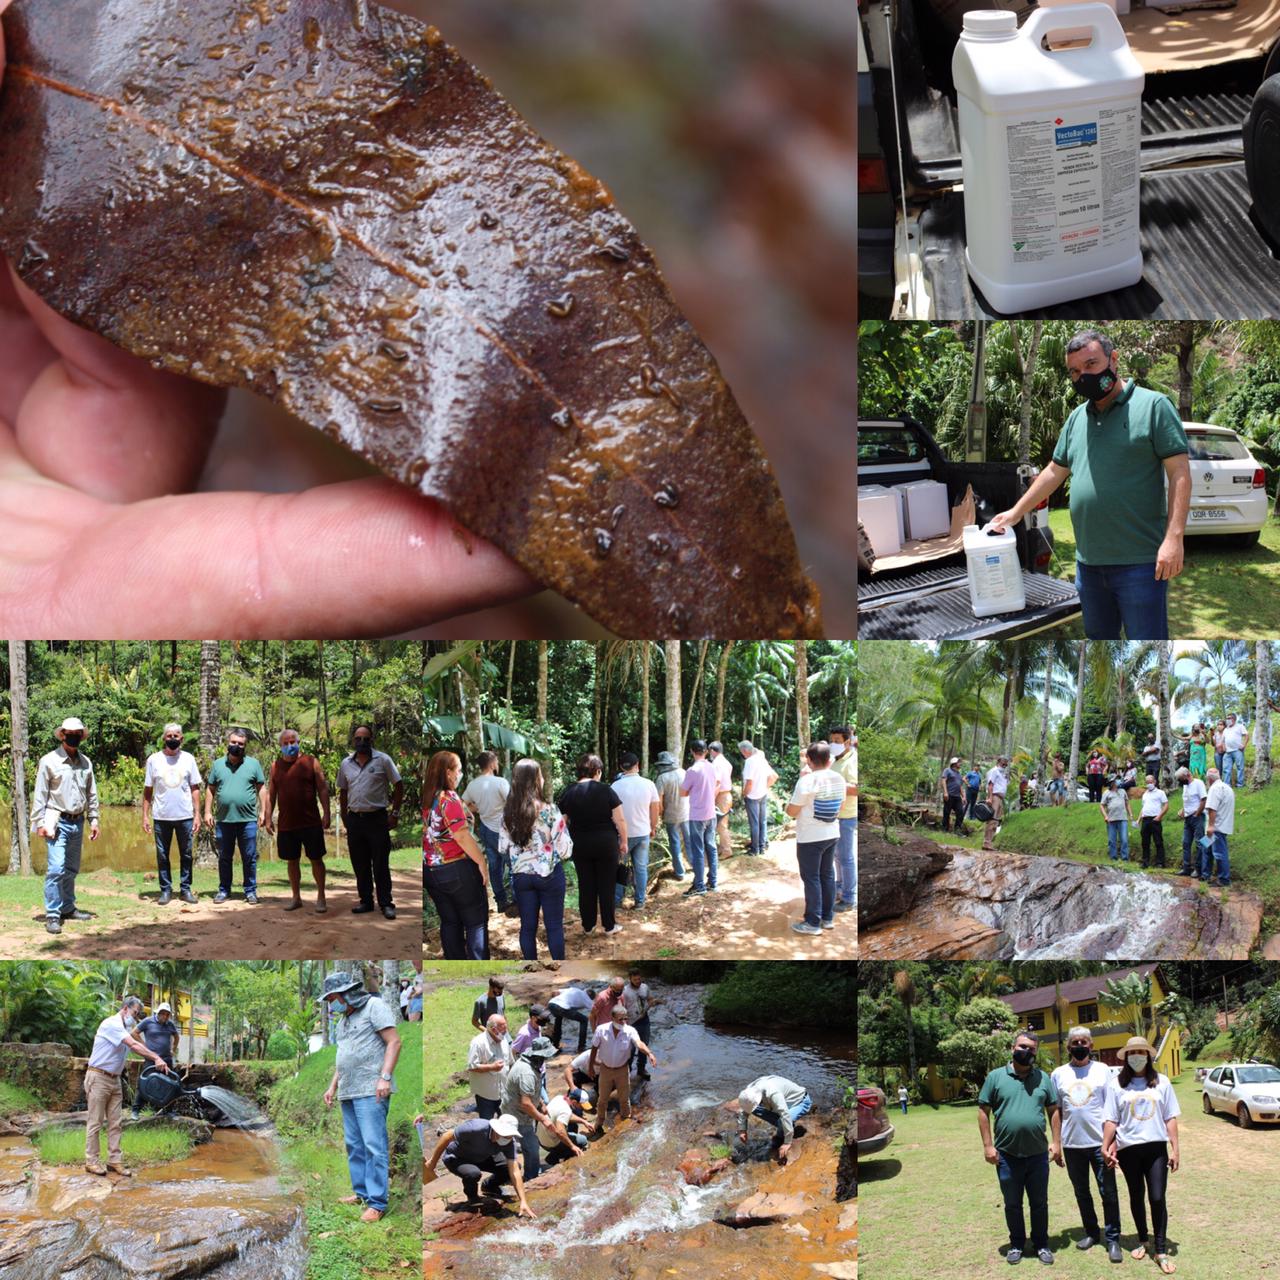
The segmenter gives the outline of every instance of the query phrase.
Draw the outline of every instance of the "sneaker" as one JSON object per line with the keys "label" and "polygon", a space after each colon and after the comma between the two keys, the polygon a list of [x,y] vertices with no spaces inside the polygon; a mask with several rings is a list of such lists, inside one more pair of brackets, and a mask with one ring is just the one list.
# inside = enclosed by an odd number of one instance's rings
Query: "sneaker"
{"label": "sneaker", "polygon": [[1010,1248],[1006,1255],[1006,1260],[1009,1264],[1014,1265],[1018,1264],[1022,1259],[1023,1253],[1021,1249]]}
{"label": "sneaker", "polygon": [[793,922],[790,927],[793,932],[809,935],[820,935],[823,929],[813,926],[802,920],[797,922]]}
{"label": "sneaker", "polygon": [[384,1211],[369,1207],[359,1216],[362,1222],[372,1223],[377,1222],[384,1216]]}
{"label": "sneaker", "polygon": [[686,889],[682,896],[687,896],[703,895],[707,892],[706,888],[700,888],[695,884]]}
{"label": "sneaker", "polygon": [[834,907],[835,912],[839,913],[851,911],[855,909],[855,904],[852,902],[837,902]]}
{"label": "sneaker", "polygon": [[213,898],[213,903],[222,903],[228,900],[230,896],[228,892],[220,888]]}
{"label": "sneaker", "polygon": [[834,920],[823,920],[821,923],[821,929],[826,930],[830,930],[834,929]]}
{"label": "sneaker", "polygon": [[351,914],[360,914],[372,912],[377,908],[371,903],[366,903],[362,902],[351,908]]}
{"label": "sneaker", "polygon": [[121,1177],[130,1177],[134,1176],[132,1171],[126,1168],[122,1165],[109,1163],[107,1166],[107,1171]]}
{"label": "sneaker", "polygon": [[612,927],[604,930],[604,935],[609,936],[619,934],[623,931],[621,927],[617,923]]}
{"label": "sneaker", "polygon": [[245,893],[245,902],[251,904],[258,904],[258,898],[256,892]]}
{"label": "sneaker", "polygon": [[56,916],[50,916],[46,918],[46,929],[48,933],[56,935],[62,933],[62,925],[60,917]]}
{"label": "sneaker", "polygon": [[90,1162],[85,1163],[85,1169],[88,1173],[101,1176],[105,1176],[107,1171],[105,1167],[98,1163]]}
{"label": "sneaker", "polygon": [[62,914],[60,918],[64,921],[68,920],[79,921],[86,921],[95,917],[91,914],[77,909],[69,913]]}
{"label": "sneaker", "polygon": [[1051,1250],[1046,1247],[1042,1247],[1037,1252],[1037,1256],[1040,1262],[1045,1265],[1054,1265],[1054,1256]]}

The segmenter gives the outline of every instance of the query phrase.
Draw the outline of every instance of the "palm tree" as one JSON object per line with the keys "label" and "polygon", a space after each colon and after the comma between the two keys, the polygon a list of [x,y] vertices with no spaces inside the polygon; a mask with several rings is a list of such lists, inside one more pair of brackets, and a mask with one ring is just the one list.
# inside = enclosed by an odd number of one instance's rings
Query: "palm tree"
{"label": "palm tree", "polygon": [[1158,726],[1159,740],[1162,747],[1159,785],[1166,790],[1171,786],[1174,751],[1170,718],[1170,670],[1172,658],[1172,644],[1168,641],[1160,641],[1158,653],[1159,662],[1158,675]]}
{"label": "palm tree", "polygon": [[1196,687],[1183,687],[1182,704],[1207,709],[1214,719],[1226,718],[1228,699],[1236,697],[1235,687],[1236,667],[1248,657],[1248,643],[1240,640],[1213,640],[1194,650],[1180,649],[1177,658],[1189,662],[1193,671],[1192,683]]}
{"label": "palm tree", "polygon": [[910,974],[905,968],[895,972],[893,980],[894,989],[905,1010],[909,1060],[910,1077],[914,1085],[917,1072],[917,1065],[914,1041],[913,1012],[916,995],[914,983]]}
{"label": "palm tree", "polygon": [[978,694],[970,682],[973,673],[963,672],[954,677],[932,665],[922,671],[918,677],[915,695],[900,704],[894,715],[894,723],[901,726],[915,724],[915,743],[923,747],[940,741],[940,754],[945,761],[949,756],[952,744],[966,725],[975,723],[993,733],[998,724],[994,710],[986,700]]}
{"label": "palm tree", "polygon": [[28,690],[26,654],[26,640],[10,640],[8,644],[10,684],[11,722],[11,769],[13,782],[10,811],[11,829],[11,845],[8,869],[10,874],[31,875],[32,868],[26,788],[25,763],[29,745],[27,722]]}
{"label": "palm tree", "polygon": [[795,640],[795,680],[797,719],[800,746],[803,751],[813,740],[810,731],[808,676],[808,642],[804,640]]}
{"label": "palm tree", "polygon": [[665,665],[666,749],[678,760],[683,760],[681,682],[681,659],[680,640],[665,640],[664,645]]}
{"label": "palm tree", "polygon": [[220,659],[219,642],[215,640],[201,640],[200,646],[199,744],[202,755],[211,759],[222,739],[219,698],[220,674]]}
{"label": "palm tree", "polygon": [[548,658],[548,640],[539,640],[538,646],[537,699],[537,717],[539,725],[544,725],[547,718]]}
{"label": "palm tree", "polygon": [[1065,799],[1068,804],[1076,802],[1076,780],[1078,773],[1086,667],[1087,642],[1082,640],[1078,642],[1078,657],[1073,730],[1068,771],[1068,785]]}
{"label": "palm tree", "polygon": [[983,996],[992,997],[1012,991],[1016,985],[1014,978],[997,963],[974,965],[966,974],[969,997]]}
{"label": "palm tree", "polygon": [[1255,754],[1253,780],[1253,788],[1261,788],[1269,783],[1271,772],[1271,736],[1270,713],[1270,642],[1258,639],[1255,643],[1255,711],[1254,746]]}
{"label": "palm tree", "polygon": [[1099,1001],[1108,1007],[1123,1010],[1132,1033],[1139,1036],[1145,1034],[1144,1013],[1150,1006],[1152,990],[1150,976],[1131,972],[1123,978],[1111,978],[1099,994]]}

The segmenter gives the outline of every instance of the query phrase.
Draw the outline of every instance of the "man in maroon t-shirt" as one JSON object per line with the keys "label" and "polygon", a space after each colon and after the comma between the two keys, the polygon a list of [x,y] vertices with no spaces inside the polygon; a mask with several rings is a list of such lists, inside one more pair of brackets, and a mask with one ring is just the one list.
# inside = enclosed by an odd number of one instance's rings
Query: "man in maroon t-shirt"
{"label": "man in maroon t-shirt", "polygon": [[[280,734],[280,751],[270,770],[264,827],[268,833],[277,832],[277,853],[287,863],[292,899],[284,909],[288,912],[302,908],[300,858],[304,850],[310,862],[317,889],[316,913],[325,913],[327,909],[325,894],[325,829],[330,825],[330,797],[327,782],[322,769],[314,757],[300,752],[299,737],[296,731],[286,730]],[[274,817],[277,801],[279,805],[279,822]]]}
{"label": "man in maroon t-shirt", "polygon": [[590,1028],[593,1032],[597,1027],[610,1025],[613,1007],[621,1001],[626,980],[621,976],[616,976],[611,979],[610,984],[603,989],[594,1000],[589,1017],[590,1021]]}

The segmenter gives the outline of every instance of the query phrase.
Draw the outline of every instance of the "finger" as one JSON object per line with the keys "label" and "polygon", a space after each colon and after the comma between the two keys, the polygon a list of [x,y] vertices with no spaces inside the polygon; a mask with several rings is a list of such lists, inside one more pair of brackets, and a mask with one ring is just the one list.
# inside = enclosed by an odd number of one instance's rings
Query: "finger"
{"label": "finger", "polygon": [[[467,610],[512,599],[535,590],[537,585],[493,547],[462,532],[439,506],[388,480],[372,479],[329,485],[300,495],[216,494],[159,498],[122,507],[83,499],[84,507],[68,522],[57,501],[32,503],[24,486],[9,484],[0,493],[0,526],[12,519],[23,535],[0,544],[0,610],[17,634],[118,638],[150,634],[161,620],[179,639],[219,633],[254,638],[377,636],[411,629]],[[180,600],[180,616],[165,620],[166,607]],[[122,573],[103,573],[102,565],[122,566]]]}
{"label": "finger", "polygon": [[225,392],[155,369],[59,315],[13,275],[8,267],[14,295],[31,320],[24,332],[10,312],[4,321],[22,337],[25,363],[14,361],[0,391],[0,412],[14,427],[19,448],[40,472],[98,498],[121,503],[192,488],[200,475],[225,401]]}

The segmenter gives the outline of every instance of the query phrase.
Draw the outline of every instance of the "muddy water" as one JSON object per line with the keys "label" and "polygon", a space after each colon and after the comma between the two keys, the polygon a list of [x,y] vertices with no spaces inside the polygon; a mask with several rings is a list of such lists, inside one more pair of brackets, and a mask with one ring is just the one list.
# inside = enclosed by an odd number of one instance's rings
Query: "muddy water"
{"label": "muddy water", "polygon": [[79,1280],[115,1280],[144,1275],[150,1280],[175,1280],[179,1277],[208,1277],[212,1280],[255,1280],[259,1277],[301,1280],[307,1263],[302,1210],[283,1192],[277,1177],[275,1147],[269,1138],[220,1129],[183,1161],[137,1170],[131,1180],[94,1176],[75,1166],[44,1166],[27,1137],[0,1137],[0,1280],[48,1280],[53,1275]]}
{"label": "muddy water", "polygon": [[[539,1221],[497,1220],[484,1229],[457,1265],[473,1280],[597,1280],[603,1275],[647,1280],[675,1269],[686,1276],[713,1265],[716,1276],[768,1277],[773,1280],[815,1276],[813,1262],[833,1263],[843,1258],[840,1208],[833,1203],[835,1163],[830,1118],[842,1095],[841,1077],[853,1078],[851,1038],[811,1033],[750,1034],[702,1025],[700,987],[654,989],[666,1002],[653,1011],[650,1043],[660,1061],[652,1083],[640,1094],[639,1123],[620,1128],[608,1150],[595,1149],[567,1168],[565,1183],[543,1195],[535,1181],[529,1190]],[[751,1144],[744,1150],[735,1145],[733,1117],[718,1108],[754,1077],[778,1073],[805,1084],[814,1099],[814,1112],[802,1121],[809,1132],[795,1144],[795,1163],[785,1168],[770,1160],[771,1128],[753,1120]],[[735,1229],[718,1221],[754,1192],[765,1190],[808,1197],[814,1207],[791,1224]],[[736,1163],[704,1187],[687,1186],[676,1167],[686,1149],[715,1145],[714,1131],[735,1151]]]}

